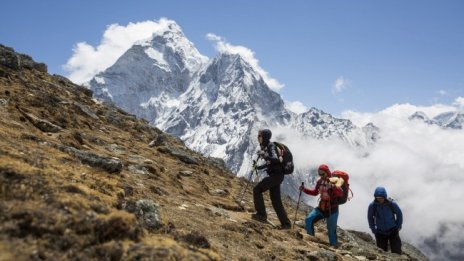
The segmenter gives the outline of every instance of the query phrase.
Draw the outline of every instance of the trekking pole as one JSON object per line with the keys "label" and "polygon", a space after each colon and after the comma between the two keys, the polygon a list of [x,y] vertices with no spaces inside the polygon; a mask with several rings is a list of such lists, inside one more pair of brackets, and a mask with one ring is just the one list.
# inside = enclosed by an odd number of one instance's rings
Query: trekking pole
{"label": "trekking pole", "polygon": [[[300,191],[297,204],[295,215],[293,225],[292,223],[292,228],[293,230],[296,221],[297,215],[298,210],[301,196],[302,192],[302,190],[300,190]],[[301,186],[304,186],[304,182],[303,183],[302,181]]]}
{"label": "trekking pole", "polygon": [[253,174],[256,170],[257,173],[257,160],[253,160],[253,169],[250,175],[250,177],[245,187],[244,191],[243,191],[239,201],[238,202],[239,205],[241,206],[242,201],[244,197],[246,191],[249,185],[249,184],[252,180]]}

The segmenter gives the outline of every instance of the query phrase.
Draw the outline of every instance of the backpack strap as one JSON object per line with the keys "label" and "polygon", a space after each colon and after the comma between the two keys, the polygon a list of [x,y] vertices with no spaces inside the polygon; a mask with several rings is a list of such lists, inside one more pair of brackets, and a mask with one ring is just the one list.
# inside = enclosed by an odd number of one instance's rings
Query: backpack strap
{"label": "backpack strap", "polygon": [[394,215],[396,215],[396,211],[395,211],[391,200],[387,199],[387,202],[389,207]]}
{"label": "backpack strap", "polygon": [[[285,151],[285,150],[281,143],[275,142],[275,141],[273,142],[276,147],[277,153],[280,163],[283,163],[283,158]],[[283,165],[282,167],[284,168]]]}
{"label": "backpack strap", "polygon": [[273,141],[275,142],[272,142],[276,145],[278,152],[279,156],[283,156],[285,152],[285,147],[281,143]]}
{"label": "backpack strap", "polygon": [[354,193],[353,192],[349,186],[349,184],[346,185],[349,191],[350,193],[351,191],[351,198],[349,195],[347,199],[349,201],[354,197]]}
{"label": "backpack strap", "polygon": [[[390,200],[386,199],[385,205],[386,203],[394,215],[396,215],[396,213],[394,209],[393,205]],[[376,203],[374,199],[373,209],[374,207],[373,211],[374,215],[375,218],[377,215],[377,204],[374,203]]]}

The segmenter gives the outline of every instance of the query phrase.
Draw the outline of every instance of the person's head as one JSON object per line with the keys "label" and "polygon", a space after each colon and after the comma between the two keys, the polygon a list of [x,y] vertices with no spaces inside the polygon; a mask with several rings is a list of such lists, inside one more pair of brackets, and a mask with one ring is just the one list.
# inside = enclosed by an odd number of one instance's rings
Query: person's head
{"label": "person's head", "polygon": [[272,136],[272,132],[268,129],[261,129],[263,130],[259,130],[258,135],[258,140],[261,146],[267,146],[269,143]]}
{"label": "person's head", "polygon": [[379,202],[379,203],[383,203],[387,197],[387,193],[385,188],[383,187],[377,187],[375,190],[374,194],[375,200]]}
{"label": "person's head", "polygon": [[318,173],[321,178],[328,178],[332,177],[332,174],[329,168],[326,164],[321,164],[323,165],[320,165],[318,169]]}

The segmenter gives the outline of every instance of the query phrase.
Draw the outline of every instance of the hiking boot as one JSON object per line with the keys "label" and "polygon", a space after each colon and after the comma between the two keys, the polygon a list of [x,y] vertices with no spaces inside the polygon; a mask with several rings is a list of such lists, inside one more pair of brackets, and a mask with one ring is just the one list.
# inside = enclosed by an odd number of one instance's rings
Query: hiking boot
{"label": "hiking boot", "polygon": [[251,215],[251,218],[257,221],[263,222],[267,222],[267,217],[259,214],[257,213],[255,213]]}
{"label": "hiking boot", "polygon": [[277,229],[282,230],[284,230],[291,229],[291,225],[289,224],[283,224],[285,225],[281,225],[277,227]]}

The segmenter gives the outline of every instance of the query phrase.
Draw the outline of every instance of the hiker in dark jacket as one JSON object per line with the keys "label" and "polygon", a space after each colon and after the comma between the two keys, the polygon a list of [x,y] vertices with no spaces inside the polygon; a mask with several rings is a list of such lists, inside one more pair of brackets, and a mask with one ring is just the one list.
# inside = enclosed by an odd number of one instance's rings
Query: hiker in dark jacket
{"label": "hiker in dark jacket", "polygon": [[387,198],[387,193],[384,187],[376,187],[374,194],[375,200],[368,206],[368,218],[369,226],[376,239],[377,246],[385,251],[388,251],[388,243],[392,253],[402,254],[401,246],[402,244],[399,236],[399,232],[402,228],[403,218],[402,212],[397,203]]}
{"label": "hiker in dark jacket", "polygon": [[269,190],[271,202],[281,224],[280,228],[285,229],[291,228],[291,224],[286,212],[282,203],[280,189],[280,184],[283,182],[284,178],[283,168],[278,155],[278,150],[275,144],[270,141],[272,135],[271,131],[267,129],[259,130],[258,139],[261,149],[259,155],[266,163],[263,165],[258,167],[258,169],[266,169],[268,176],[266,177],[255,186],[253,190],[253,196],[256,213],[252,214],[253,219],[264,222],[267,220],[267,216],[263,196],[263,192]]}
{"label": "hiker in dark jacket", "polygon": [[340,186],[344,183],[339,183],[339,178],[333,178],[330,170],[327,165],[323,164],[319,166],[318,173],[320,177],[317,181],[314,189],[308,189],[301,185],[299,190],[313,196],[321,195],[318,207],[314,208],[307,217],[305,221],[305,228],[308,234],[314,236],[314,224],[321,219],[327,219],[327,228],[330,245],[337,247],[337,234],[336,234],[338,215],[338,198],[343,196],[343,191]]}

